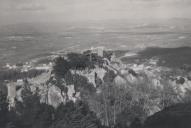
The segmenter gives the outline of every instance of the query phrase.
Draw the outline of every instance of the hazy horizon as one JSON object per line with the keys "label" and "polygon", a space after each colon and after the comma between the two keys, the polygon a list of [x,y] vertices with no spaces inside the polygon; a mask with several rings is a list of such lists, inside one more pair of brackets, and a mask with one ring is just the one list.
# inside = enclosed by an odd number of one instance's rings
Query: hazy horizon
{"label": "hazy horizon", "polygon": [[3,24],[3,25],[16,23],[31,22],[71,22],[84,21],[82,22],[95,21],[116,20],[123,19],[121,20],[146,19],[151,21],[154,19],[160,19],[183,18],[191,18],[190,14],[191,10],[191,2],[188,0],[0,0],[0,25]]}

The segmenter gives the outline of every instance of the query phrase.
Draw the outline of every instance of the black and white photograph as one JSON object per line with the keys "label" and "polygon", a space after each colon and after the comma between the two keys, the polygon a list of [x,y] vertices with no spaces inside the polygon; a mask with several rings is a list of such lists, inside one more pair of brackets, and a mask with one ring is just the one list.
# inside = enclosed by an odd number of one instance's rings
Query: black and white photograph
{"label": "black and white photograph", "polygon": [[0,0],[0,128],[191,128],[191,0]]}

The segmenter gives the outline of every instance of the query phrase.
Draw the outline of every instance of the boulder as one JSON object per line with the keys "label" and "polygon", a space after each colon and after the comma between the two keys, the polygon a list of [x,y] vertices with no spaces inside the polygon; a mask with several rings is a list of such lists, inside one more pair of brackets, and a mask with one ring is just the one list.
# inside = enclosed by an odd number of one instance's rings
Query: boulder
{"label": "boulder", "polygon": [[50,87],[48,91],[48,104],[54,106],[52,107],[57,108],[61,103],[65,103],[65,101],[66,97],[63,97],[62,93],[61,95],[61,89],[56,86],[54,86],[54,85]]}

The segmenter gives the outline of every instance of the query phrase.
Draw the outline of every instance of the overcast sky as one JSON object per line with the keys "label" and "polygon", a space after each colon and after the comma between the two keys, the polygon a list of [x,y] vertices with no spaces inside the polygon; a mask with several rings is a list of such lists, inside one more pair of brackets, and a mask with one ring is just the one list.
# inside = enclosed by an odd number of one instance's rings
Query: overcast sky
{"label": "overcast sky", "polygon": [[80,20],[84,21],[89,20],[101,20],[118,19],[151,18],[162,18],[164,19],[176,17],[191,18],[191,0],[0,0],[0,23],[17,22],[25,22],[52,21],[76,21]]}

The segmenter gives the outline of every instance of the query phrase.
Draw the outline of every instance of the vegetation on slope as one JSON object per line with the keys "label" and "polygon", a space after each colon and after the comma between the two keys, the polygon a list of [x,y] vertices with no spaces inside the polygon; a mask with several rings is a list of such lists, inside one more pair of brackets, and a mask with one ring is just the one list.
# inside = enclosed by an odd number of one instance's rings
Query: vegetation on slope
{"label": "vegetation on slope", "polygon": [[[142,75],[143,80],[132,85],[125,83],[119,86],[115,81],[117,75],[114,71],[103,66],[103,58],[94,56],[93,62],[90,57],[85,54],[80,54],[72,53],[67,55],[67,57],[58,57],[55,61],[52,74],[55,76],[55,80],[50,80],[52,84],[58,86],[63,92],[67,92],[66,86],[74,85],[75,91],[80,93],[81,99],[74,103],[69,101],[64,104],[62,104],[56,109],[46,104],[41,103],[38,93],[31,92],[30,88],[25,88],[22,93],[23,102],[16,101],[16,108],[8,112],[8,105],[6,99],[5,93],[1,94],[5,96],[0,96],[0,125],[4,128],[9,128],[13,127],[18,128],[99,128],[103,127],[114,128],[140,128],[146,119],[145,126],[155,126],[155,121],[152,117],[146,120],[147,117],[156,112],[162,109],[180,102],[176,92],[173,89],[165,80],[160,82],[165,85],[163,89],[161,88],[154,87],[151,79],[149,79],[146,75]],[[92,83],[89,82],[87,78],[76,73],[77,71],[90,70],[96,67],[94,66],[99,66],[107,71],[103,77],[103,81],[98,83],[98,86],[94,87]],[[189,91],[187,96],[184,102],[188,102],[190,98]],[[131,74],[136,72],[130,71]],[[134,77],[138,77],[137,73]],[[154,122],[150,123],[147,122]]]}
{"label": "vegetation on slope", "polygon": [[1,128],[100,128],[100,124],[99,121],[93,112],[90,111],[86,103],[80,101],[75,103],[71,102],[65,103],[67,104],[62,104],[56,109],[53,108],[53,107],[43,103],[40,103],[39,96],[35,93],[34,95],[29,89],[25,88],[23,91],[23,102],[19,102],[19,100],[16,104],[16,107],[10,111],[8,109],[8,102],[6,101],[6,97],[1,95],[0,104],[0,124]]}

